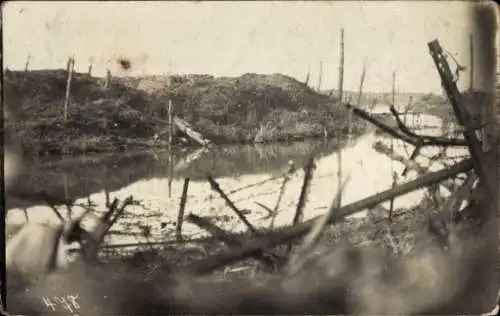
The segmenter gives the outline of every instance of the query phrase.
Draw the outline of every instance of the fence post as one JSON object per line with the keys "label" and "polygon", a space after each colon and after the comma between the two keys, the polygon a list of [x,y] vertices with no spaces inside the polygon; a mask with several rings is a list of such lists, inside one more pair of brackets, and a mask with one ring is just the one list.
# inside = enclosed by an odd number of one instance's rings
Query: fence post
{"label": "fence post", "polygon": [[187,195],[189,184],[190,178],[185,178],[183,188],[180,204],[179,209],[176,228],[176,239],[179,241],[183,240],[182,239],[182,225],[184,216],[184,212],[187,199]]}
{"label": "fence post", "polygon": [[25,65],[25,72],[28,72],[29,68],[29,66],[31,58],[31,54],[28,54],[27,59]]}
{"label": "fence post", "polygon": [[64,105],[64,121],[67,122],[68,116],[68,109],[70,93],[71,82],[72,78],[73,70],[75,62],[73,57],[68,58],[67,69],[68,75]]}
{"label": "fence post", "polygon": [[112,74],[111,76],[111,72],[108,68],[107,71],[105,84],[105,88],[108,88],[109,89],[111,82]]}

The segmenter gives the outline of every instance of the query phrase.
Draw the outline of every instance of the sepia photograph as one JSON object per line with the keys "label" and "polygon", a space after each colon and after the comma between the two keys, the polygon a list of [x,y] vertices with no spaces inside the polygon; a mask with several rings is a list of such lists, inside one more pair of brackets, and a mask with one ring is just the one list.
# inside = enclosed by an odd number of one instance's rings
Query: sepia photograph
{"label": "sepia photograph", "polygon": [[219,315],[238,314],[489,315],[498,314],[500,293],[499,194],[499,122],[498,7],[489,1],[7,1],[2,3],[2,155],[1,288],[0,313],[10,315]]}

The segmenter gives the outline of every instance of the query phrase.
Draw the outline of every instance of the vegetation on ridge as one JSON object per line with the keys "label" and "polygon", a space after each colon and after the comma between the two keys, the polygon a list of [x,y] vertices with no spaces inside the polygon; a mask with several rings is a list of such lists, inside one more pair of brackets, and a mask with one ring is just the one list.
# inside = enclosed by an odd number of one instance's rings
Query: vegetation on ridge
{"label": "vegetation on ridge", "polygon": [[[103,79],[90,77],[86,74],[75,73],[72,80],[68,121],[64,122],[63,107],[67,78],[65,70],[43,70],[26,72],[8,71],[5,76],[4,92],[6,105],[16,118],[6,122],[7,137],[19,141],[25,154],[98,152],[165,145],[165,140],[154,141],[153,136],[157,133],[165,138],[166,125],[152,118],[166,119],[168,99],[172,100],[175,114],[187,121],[199,132],[217,143],[239,143],[294,140],[335,135],[346,132],[347,110],[329,97],[319,93],[293,78],[279,74],[267,75],[247,74],[234,78],[225,77],[217,78],[207,75],[172,76],[170,87],[165,76],[154,80],[155,89],[148,89],[146,79],[136,78],[115,78],[107,89]],[[354,128],[352,132],[359,133],[366,125],[353,117]]]}

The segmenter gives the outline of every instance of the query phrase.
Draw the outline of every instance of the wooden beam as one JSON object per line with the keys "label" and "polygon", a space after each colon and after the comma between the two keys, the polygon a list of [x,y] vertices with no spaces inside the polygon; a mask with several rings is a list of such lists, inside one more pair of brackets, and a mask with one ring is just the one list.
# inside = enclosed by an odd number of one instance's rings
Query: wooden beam
{"label": "wooden beam", "polygon": [[[212,141],[205,137],[200,133],[195,130],[192,126],[182,119],[174,115],[173,118],[173,123],[179,130],[187,135],[192,139],[198,143],[203,146],[210,146],[215,144]],[[165,120],[150,116],[149,119],[157,123],[164,124],[168,125],[168,120]]]}
{"label": "wooden beam", "polygon": [[465,139],[468,143],[470,153],[474,162],[474,166],[479,176],[485,184],[486,189],[490,198],[496,196],[496,193],[493,188],[495,187],[490,176],[485,170],[486,163],[484,158],[484,154],[482,150],[482,145],[475,132],[475,130],[472,126],[471,117],[463,102],[462,97],[454,80],[448,63],[438,40],[433,40],[427,44],[440,76],[443,87],[449,99],[454,111],[459,124],[465,127],[463,134]]}
{"label": "wooden beam", "polygon": [[203,146],[208,146],[213,144],[210,140],[206,138],[200,133],[194,130],[194,128],[190,126],[187,122],[176,116],[174,116],[173,119],[174,124],[178,129]]}
{"label": "wooden beam", "polygon": [[[186,267],[183,271],[195,274],[202,274],[209,273],[222,266],[242,260],[255,253],[278,245],[286,243],[291,239],[300,237],[307,233],[315,222],[321,216],[317,216],[309,220],[294,226],[289,226],[275,232],[271,232],[267,236],[251,239],[241,247],[228,252],[224,251],[196,262]],[[368,208],[372,208],[379,204],[387,201],[394,197],[400,196],[421,188],[435,184],[455,176],[460,173],[467,172],[473,168],[472,159],[467,159],[449,168],[435,172],[429,173],[415,180],[399,185],[395,187],[347,205],[336,210],[328,220],[328,224],[333,224],[349,216]],[[332,203],[331,207],[337,208],[336,203]]]}

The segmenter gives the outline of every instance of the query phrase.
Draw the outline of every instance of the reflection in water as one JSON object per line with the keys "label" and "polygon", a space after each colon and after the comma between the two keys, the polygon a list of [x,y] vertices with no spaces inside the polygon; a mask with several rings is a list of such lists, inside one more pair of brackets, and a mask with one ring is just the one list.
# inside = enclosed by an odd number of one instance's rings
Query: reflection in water
{"label": "reflection in water", "polygon": [[[132,243],[140,241],[155,241],[174,238],[177,216],[184,178],[191,177],[185,214],[194,213],[214,221],[223,229],[235,231],[245,230],[244,226],[204,179],[205,173],[211,173],[217,180],[222,188],[239,208],[249,210],[248,220],[256,226],[269,227],[271,219],[259,203],[272,209],[277,201],[282,180],[281,176],[288,168],[288,161],[293,160],[298,167],[304,166],[311,152],[316,154],[316,165],[304,212],[305,219],[324,213],[332,201],[337,188],[338,156],[334,153],[339,145],[334,142],[324,143],[320,141],[282,144],[235,146],[221,147],[214,151],[195,150],[183,153],[177,152],[174,158],[175,173],[172,178],[171,198],[168,197],[168,154],[164,152],[145,152],[130,154],[119,159],[112,155],[104,157],[85,157],[75,158],[30,168],[31,174],[25,176],[23,184],[30,182],[33,188],[45,189],[52,193],[63,192],[62,171],[67,173],[69,195],[83,197],[79,202],[86,203],[84,196],[89,193],[98,210],[104,211],[105,197],[102,190],[107,187],[111,192],[111,196],[122,200],[131,195],[140,200],[143,205],[130,207],[124,217],[118,221],[113,229],[117,234],[110,236],[109,243]],[[342,178],[349,177],[342,199],[343,206],[391,187],[393,171],[400,174],[404,168],[403,164],[391,160],[373,149],[374,142],[381,141],[389,146],[391,141],[370,132],[342,150]],[[279,213],[275,221],[275,226],[291,224],[304,173],[300,167],[291,178],[280,204]],[[425,190],[419,190],[396,199],[393,206],[397,209],[417,205],[423,197]],[[28,207],[30,220],[58,220],[49,208],[42,206]],[[425,148],[417,162],[433,171],[444,167],[438,163],[429,164],[429,157],[438,152],[438,148]],[[192,224],[184,223],[183,230],[184,237],[198,237],[204,233]],[[11,209],[6,220],[11,223],[25,221],[21,211]],[[393,141],[397,154],[408,156],[406,152],[414,149],[399,141]],[[21,203],[11,193],[6,200],[9,208],[20,207]],[[468,150],[447,149],[448,156],[463,155]],[[150,227],[151,237],[139,237],[144,227]],[[417,174],[410,172],[402,182],[414,179]],[[439,130],[429,130],[424,133],[439,133]],[[75,215],[82,211],[75,207]],[[442,195],[450,193],[442,189]],[[93,225],[89,219],[86,225]],[[388,202],[382,205],[388,207]]]}
{"label": "reflection in water", "polygon": [[284,144],[222,146],[214,150],[196,149],[189,151],[176,151],[171,155],[165,151],[146,151],[124,154],[83,156],[66,158],[56,161],[42,161],[38,163],[27,164],[25,171],[19,175],[9,191],[7,202],[7,209],[38,204],[43,201],[22,201],[16,198],[16,191],[33,192],[44,190],[52,196],[80,198],[103,190],[116,191],[134,182],[149,179],[160,179],[165,178],[182,179],[188,177],[194,180],[203,180],[208,172],[214,177],[237,177],[247,174],[265,173],[276,174],[286,167],[289,160],[293,160],[297,165],[302,165],[312,153],[322,156],[333,152],[338,145],[334,140],[326,143],[320,141],[309,141]]}

